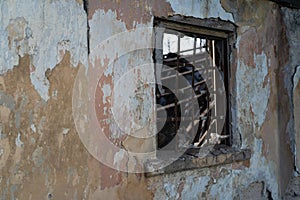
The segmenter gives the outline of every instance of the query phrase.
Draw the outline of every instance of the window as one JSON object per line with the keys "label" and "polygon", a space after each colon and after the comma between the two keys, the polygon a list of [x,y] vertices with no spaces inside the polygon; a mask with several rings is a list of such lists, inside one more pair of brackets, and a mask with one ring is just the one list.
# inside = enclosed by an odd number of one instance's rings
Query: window
{"label": "window", "polygon": [[155,19],[155,49],[154,54],[156,86],[156,99],[157,143],[157,149],[176,150],[183,148],[188,149],[196,147],[202,147],[209,144],[216,144],[231,145],[230,116],[230,93],[229,80],[230,76],[229,59],[229,38],[234,28],[232,24],[228,26],[227,22],[219,22],[215,20],[206,20],[190,19],[177,16],[167,19]]}

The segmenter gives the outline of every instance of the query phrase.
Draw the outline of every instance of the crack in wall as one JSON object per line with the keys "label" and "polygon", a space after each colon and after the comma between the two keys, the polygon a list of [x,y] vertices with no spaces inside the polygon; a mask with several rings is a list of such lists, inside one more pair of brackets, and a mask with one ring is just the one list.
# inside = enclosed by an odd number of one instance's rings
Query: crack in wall
{"label": "crack in wall", "polygon": [[[297,161],[298,163],[297,154],[297,140],[296,135],[297,133],[295,123],[295,117],[297,117],[293,111],[292,118],[292,125],[294,128],[294,135],[291,136],[293,141],[292,145],[294,156],[294,167],[295,173],[300,174],[300,172],[298,168],[299,167]],[[295,87],[297,87],[299,79],[298,81],[298,75],[300,68],[300,66],[296,66],[295,65],[293,74],[291,78],[291,89],[293,90],[292,93],[293,95],[291,96],[292,102],[292,109],[295,110],[294,93]],[[297,108],[297,105],[296,106]]]}
{"label": "crack in wall", "polygon": [[87,44],[88,56],[90,53],[90,28],[88,16],[89,16],[89,4],[88,0],[83,0],[83,7],[86,13],[87,17],[86,21],[87,19]]}

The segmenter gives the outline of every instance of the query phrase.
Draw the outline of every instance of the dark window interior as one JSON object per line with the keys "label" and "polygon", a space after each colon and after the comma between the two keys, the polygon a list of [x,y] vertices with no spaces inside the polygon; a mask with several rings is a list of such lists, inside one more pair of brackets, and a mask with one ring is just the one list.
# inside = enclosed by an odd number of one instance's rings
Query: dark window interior
{"label": "dark window interior", "polygon": [[[179,30],[175,28],[163,26],[159,34],[156,34],[156,48],[154,54],[156,81],[157,127],[158,131],[157,138],[157,149],[165,148],[173,141],[173,145],[167,148],[173,149],[179,146],[192,147],[200,147],[205,145],[210,142],[221,144],[230,145],[229,114],[225,111],[229,109],[228,96],[228,66],[227,39],[198,33],[196,31],[190,32],[184,27]],[[179,131],[184,132],[184,137],[177,136]]]}

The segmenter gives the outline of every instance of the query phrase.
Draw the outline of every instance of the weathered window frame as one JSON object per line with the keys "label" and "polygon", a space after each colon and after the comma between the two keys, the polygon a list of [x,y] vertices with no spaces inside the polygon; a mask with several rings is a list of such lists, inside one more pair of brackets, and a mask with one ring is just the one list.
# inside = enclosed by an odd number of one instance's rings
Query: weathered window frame
{"label": "weathered window frame", "polygon": [[[244,161],[250,159],[251,153],[249,149],[243,150],[239,149],[239,143],[238,145],[239,138],[235,138],[240,134],[233,134],[232,121],[232,111],[233,113],[232,105],[235,105],[234,100],[232,97],[234,92],[233,88],[235,83],[235,78],[231,79],[233,73],[231,67],[235,61],[232,57],[236,36],[236,26],[232,23],[227,21],[223,21],[219,19],[198,19],[191,17],[185,17],[177,15],[167,18],[154,18],[154,27],[159,27],[192,33],[196,33],[200,35],[204,35],[210,37],[221,38],[226,40],[227,72],[226,88],[227,92],[226,96],[227,100],[227,118],[226,122],[230,136],[230,147],[222,148],[217,148],[209,153],[205,158],[197,158],[193,154],[194,149],[191,149],[190,154],[192,151],[192,156],[185,154],[175,162],[162,170],[150,174],[154,175],[179,171],[205,167],[222,164],[226,164],[234,162]],[[157,56],[154,50],[154,59]]]}

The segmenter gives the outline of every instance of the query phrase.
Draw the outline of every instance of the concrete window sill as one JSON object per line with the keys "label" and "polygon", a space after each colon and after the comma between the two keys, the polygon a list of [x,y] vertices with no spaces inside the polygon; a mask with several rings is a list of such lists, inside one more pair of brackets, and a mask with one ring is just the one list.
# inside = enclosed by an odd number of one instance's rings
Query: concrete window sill
{"label": "concrete window sill", "polygon": [[161,169],[146,173],[146,177],[151,177],[159,175],[168,174],[188,170],[212,167],[213,166],[229,164],[243,161],[250,160],[251,156],[251,149],[238,149],[230,147],[224,145],[220,145],[211,149],[203,156],[199,155],[200,148],[189,149],[185,154],[181,156],[171,164]]}

